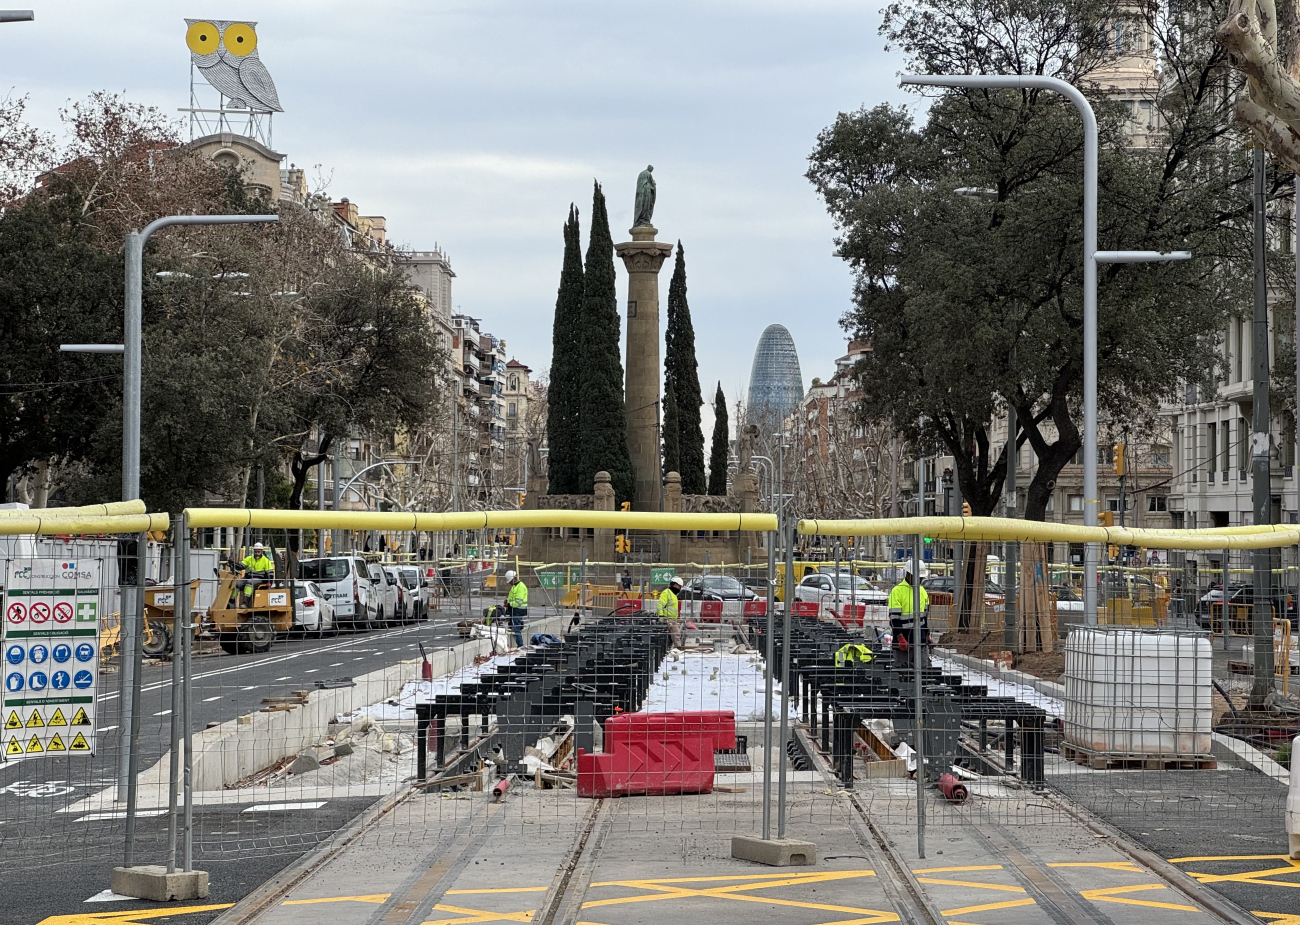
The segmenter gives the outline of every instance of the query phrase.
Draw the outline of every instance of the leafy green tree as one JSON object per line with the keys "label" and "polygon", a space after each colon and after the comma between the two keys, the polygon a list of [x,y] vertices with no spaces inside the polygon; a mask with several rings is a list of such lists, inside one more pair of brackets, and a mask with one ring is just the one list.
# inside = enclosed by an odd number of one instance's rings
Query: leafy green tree
{"label": "leafy green tree", "polygon": [[[665,342],[665,397],[671,387],[676,403],[672,435],[679,452],[676,470],[681,474],[683,494],[701,494],[705,493],[704,444],[700,411],[703,401],[699,382],[694,333],[687,296],[686,273],[683,245],[679,242],[667,300],[667,322]],[[665,446],[667,442],[668,415],[665,411]]]}
{"label": "leafy green tree", "polygon": [[[858,369],[864,412],[888,420],[914,445],[937,440],[954,458],[964,497],[977,514],[993,514],[1001,495],[1007,448],[991,446],[990,421],[1012,407],[1018,414],[1014,445],[1031,444],[1038,464],[1027,492],[1026,518],[1042,520],[1057,476],[1079,451],[1082,378],[1082,132],[1076,111],[1053,92],[1028,90],[943,92],[918,126],[906,110],[885,105],[840,115],[819,137],[807,172],[837,223],[839,251],[855,273],[854,305],[841,323],[873,348]],[[1230,315],[1249,304],[1249,158],[1228,143],[1230,100],[1220,91],[1228,75],[1223,54],[1209,39],[1213,24],[1165,21],[1156,11],[1134,18],[1117,4],[1090,0],[1043,0],[1027,5],[1001,0],[907,0],[889,5],[882,31],[920,73],[1045,73],[1092,87],[1089,76],[1107,59],[1117,22],[1155,32],[1166,76],[1152,102],[1160,121],[1148,135],[1125,106],[1094,95],[1101,133],[1100,249],[1191,250],[1196,258],[1184,263],[1102,266],[1099,275],[1099,403],[1104,418],[1116,423],[1149,416],[1180,380],[1202,381],[1216,366],[1216,337]]]}
{"label": "leafy green tree", "polygon": [[584,459],[581,419],[584,358],[583,352],[584,284],[578,209],[572,204],[563,229],[564,254],[553,324],[552,350],[547,421],[548,456],[547,461],[548,494],[572,494],[578,492]]}
{"label": "leafy green tree", "polygon": [[710,455],[708,490],[708,495],[727,495],[727,478],[730,444],[728,411],[725,397],[719,381],[716,391],[714,405],[715,420]]}
{"label": "leafy green tree", "polygon": [[612,237],[610,233],[605,201],[600,185],[594,185],[591,229],[584,271],[584,295],[581,410],[581,433],[584,450],[584,463],[578,488],[579,494],[593,492],[595,472],[608,470],[618,502],[629,501],[634,498],[635,484],[628,442],[626,414],[623,389],[624,375],[621,358],[620,327]]}

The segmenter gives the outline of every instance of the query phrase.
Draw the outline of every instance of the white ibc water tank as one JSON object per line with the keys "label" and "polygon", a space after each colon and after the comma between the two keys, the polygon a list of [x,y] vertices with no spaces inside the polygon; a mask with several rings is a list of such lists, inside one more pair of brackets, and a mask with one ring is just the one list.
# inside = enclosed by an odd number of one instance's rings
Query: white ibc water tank
{"label": "white ibc water tank", "polygon": [[1212,738],[1211,675],[1211,650],[1209,640],[1202,636],[1083,626],[1072,631],[1066,644],[1064,741],[1094,754],[1118,757],[1185,757],[1210,756]]}

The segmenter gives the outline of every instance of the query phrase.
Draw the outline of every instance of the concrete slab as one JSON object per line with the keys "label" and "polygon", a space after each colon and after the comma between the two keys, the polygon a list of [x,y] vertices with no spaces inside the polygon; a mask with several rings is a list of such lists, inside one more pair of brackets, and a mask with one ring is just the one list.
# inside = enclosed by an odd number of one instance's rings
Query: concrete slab
{"label": "concrete slab", "polygon": [[209,879],[206,871],[167,871],[166,867],[159,865],[142,865],[128,868],[119,867],[112,870],[110,889],[115,894],[160,902],[206,898],[209,893]]}
{"label": "concrete slab", "polygon": [[811,866],[816,864],[817,855],[816,846],[811,842],[782,838],[774,838],[764,839],[760,837],[737,835],[731,838],[731,853],[734,858],[777,867],[802,866]]}

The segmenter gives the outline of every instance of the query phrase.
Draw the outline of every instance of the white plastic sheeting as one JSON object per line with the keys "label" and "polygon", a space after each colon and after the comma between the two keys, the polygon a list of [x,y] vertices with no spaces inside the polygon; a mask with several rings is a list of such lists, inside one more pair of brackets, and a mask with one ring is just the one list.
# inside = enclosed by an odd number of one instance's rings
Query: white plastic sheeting
{"label": "white plastic sheeting", "polygon": [[[731,710],[738,722],[763,721],[765,681],[762,658],[756,653],[734,654],[706,652],[683,652],[679,650],[669,654],[655,676],[641,712],[712,711]],[[774,717],[779,715],[780,685],[774,684]],[[797,718],[797,712],[792,702],[789,712],[791,718]]]}

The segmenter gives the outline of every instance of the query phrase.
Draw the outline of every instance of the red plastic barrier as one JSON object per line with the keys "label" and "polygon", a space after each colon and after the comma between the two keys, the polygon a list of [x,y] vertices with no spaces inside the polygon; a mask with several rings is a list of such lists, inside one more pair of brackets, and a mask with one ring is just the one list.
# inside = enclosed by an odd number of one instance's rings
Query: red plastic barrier
{"label": "red plastic barrier", "polygon": [[817,602],[803,601],[795,601],[793,604],[793,615],[801,617],[815,617],[819,615],[820,606]]}
{"label": "red plastic barrier", "polygon": [[745,617],[758,616],[765,616],[767,611],[766,600],[747,600],[744,604],[744,608],[743,612]]}
{"label": "red plastic barrier", "polygon": [[843,604],[836,610],[831,610],[835,617],[840,624],[845,627],[861,627],[865,624],[866,605]]}
{"label": "red plastic barrier", "polygon": [[734,715],[729,710],[655,714],[621,714],[606,720],[605,753],[588,755],[582,748],[578,752],[577,794],[582,797],[608,797],[626,795],[658,795],[712,792],[714,777],[714,750],[735,748]]}
{"label": "red plastic barrier", "polygon": [[699,609],[699,618],[701,622],[712,623],[721,623],[723,610],[723,601],[701,601]]}

